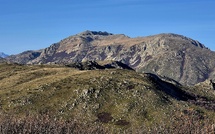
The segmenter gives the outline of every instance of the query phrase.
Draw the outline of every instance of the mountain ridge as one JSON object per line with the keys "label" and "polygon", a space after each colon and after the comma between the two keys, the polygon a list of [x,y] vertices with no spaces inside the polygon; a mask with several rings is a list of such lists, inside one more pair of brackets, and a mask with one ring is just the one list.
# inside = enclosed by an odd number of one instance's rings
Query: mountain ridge
{"label": "mountain ridge", "polygon": [[212,60],[215,59],[215,53],[209,50],[209,49],[199,42],[190,38],[178,34],[166,33],[142,37],[131,38],[123,34],[114,34],[106,32],[96,31],[84,31],[84,32],[68,37],[38,52],[36,56],[32,56],[34,52],[29,52],[27,56],[23,54],[17,55],[13,57],[8,57],[7,59],[13,62],[16,62],[24,64],[65,64],[77,62],[90,61],[119,61],[131,67],[137,71],[142,72],[148,73],[152,73],[169,77],[181,83],[189,85],[193,85],[199,82],[203,82],[207,79],[212,79],[215,75],[215,62]]}
{"label": "mountain ridge", "polygon": [[5,58],[9,56],[10,55],[3,53],[5,52],[0,52],[0,56],[1,58]]}

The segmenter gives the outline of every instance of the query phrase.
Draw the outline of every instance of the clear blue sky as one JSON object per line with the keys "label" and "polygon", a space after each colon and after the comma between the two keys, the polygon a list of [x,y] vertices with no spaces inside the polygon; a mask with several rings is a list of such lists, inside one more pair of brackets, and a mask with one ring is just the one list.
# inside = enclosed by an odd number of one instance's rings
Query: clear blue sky
{"label": "clear blue sky", "polygon": [[16,54],[28,50],[35,50],[47,47],[56,42],[71,35],[79,33],[86,30],[105,31],[117,34],[118,33],[122,33],[131,37],[152,35],[160,33],[174,33],[183,35],[199,41],[212,50],[215,50],[215,0],[0,0],[0,50],[8,54]]}

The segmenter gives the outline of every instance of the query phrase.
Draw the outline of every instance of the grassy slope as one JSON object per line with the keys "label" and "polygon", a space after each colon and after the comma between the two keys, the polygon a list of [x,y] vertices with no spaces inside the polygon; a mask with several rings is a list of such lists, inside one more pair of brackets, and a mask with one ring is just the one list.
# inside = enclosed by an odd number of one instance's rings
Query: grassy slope
{"label": "grassy slope", "polygon": [[[88,124],[99,123],[113,129],[117,128],[124,129],[131,128],[135,129],[140,128],[154,129],[155,127],[170,126],[174,128],[178,126],[180,121],[182,125],[187,125],[185,120],[190,121],[199,120],[195,122],[200,126],[206,122],[212,123],[211,121],[215,120],[215,116],[214,112],[187,102],[177,100],[157,89],[148,77],[145,77],[133,71],[112,69],[108,70],[103,70],[81,71],[60,66],[50,66],[46,65],[36,66],[26,66],[7,64],[0,64],[0,113],[3,115],[7,114],[15,115],[18,117],[25,116],[26,114],[35,115],[41,115],[45,114],[54,119],[73,120]],[[187,88],[188,91],[195,93],[195,91]]]}

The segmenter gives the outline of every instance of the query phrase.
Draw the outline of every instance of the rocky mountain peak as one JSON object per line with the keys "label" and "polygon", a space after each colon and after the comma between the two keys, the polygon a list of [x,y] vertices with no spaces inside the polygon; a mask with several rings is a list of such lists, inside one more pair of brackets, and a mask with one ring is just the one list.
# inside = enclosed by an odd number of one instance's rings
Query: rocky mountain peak
{"label": "rocky mountain peak", "polygon": [[77,35],[82,36],[88,36],[99,35],[103,36],[114,35],[111,33],[109,33],[105,31],[106,32],[98,31],[92,31],[89,30],[82,32]]}

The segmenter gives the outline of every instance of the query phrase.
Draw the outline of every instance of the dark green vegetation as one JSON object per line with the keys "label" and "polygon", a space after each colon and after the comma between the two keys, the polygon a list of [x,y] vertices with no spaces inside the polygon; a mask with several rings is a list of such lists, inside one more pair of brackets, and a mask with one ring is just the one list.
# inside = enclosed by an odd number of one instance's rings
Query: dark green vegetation
{"label": "dark green vegetation", "polygon": [[194,87],[185,87],[170,79],[150,74],[145,74],[137,73],[133,70],[119,69],[87,70],[80,70],[69,67],[54,65],[22,65],[1,63],[0,66],[0,127],[0,133],[88,133],[158,133],[205,133],[214,132],[215,110],[214,104],[215,100],[215,91],[211,88],[205,88],[201,84]]}

